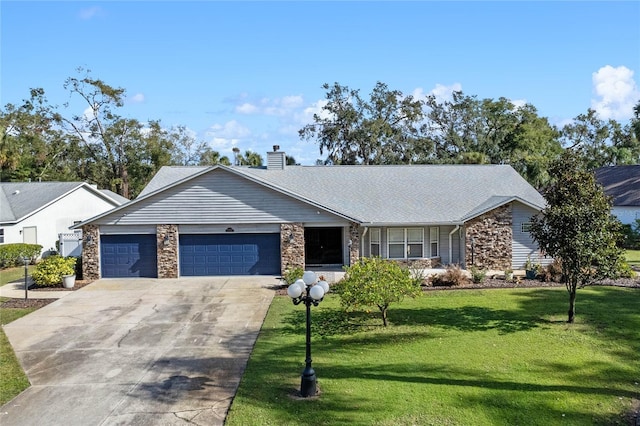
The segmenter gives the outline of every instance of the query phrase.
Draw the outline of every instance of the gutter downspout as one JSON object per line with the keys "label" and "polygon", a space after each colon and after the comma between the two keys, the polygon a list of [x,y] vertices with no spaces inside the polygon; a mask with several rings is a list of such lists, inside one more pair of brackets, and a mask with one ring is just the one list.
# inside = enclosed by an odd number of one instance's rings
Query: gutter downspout
{"label": "gutter downspout", "polygon": [[457,231],[460,229],[460,225],[456,225],[456,226],[449,234],[449,263],[451,263],[452,257],[452,235]]}

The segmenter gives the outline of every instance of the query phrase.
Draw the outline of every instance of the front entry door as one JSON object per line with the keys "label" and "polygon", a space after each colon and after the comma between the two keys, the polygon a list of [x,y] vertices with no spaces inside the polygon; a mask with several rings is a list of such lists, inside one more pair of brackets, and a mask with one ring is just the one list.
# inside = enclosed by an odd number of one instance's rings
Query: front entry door
{"label": "front entry door", "polygon": [[305,262],[307,265],[312,264],[343,264],[343,259],[342,228],[338,227],[320,227],[318,228],[305,228]]}

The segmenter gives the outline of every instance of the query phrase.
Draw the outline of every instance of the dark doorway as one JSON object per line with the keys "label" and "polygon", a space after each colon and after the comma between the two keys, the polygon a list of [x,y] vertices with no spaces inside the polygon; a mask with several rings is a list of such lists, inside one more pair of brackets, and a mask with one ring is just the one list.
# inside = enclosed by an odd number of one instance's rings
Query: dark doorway
{"label": "dark doorway", "polygon": [[333,264],[343,264],[342,228],[338,227],[324,228],[305,228],[304,232],[305,238],[305,263],[308,265]]}

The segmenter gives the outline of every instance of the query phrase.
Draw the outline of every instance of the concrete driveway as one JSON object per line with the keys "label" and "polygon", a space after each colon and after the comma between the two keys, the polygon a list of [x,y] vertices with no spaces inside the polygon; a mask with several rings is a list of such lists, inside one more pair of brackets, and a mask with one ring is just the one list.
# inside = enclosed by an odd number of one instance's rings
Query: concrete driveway
{"label": "concrete driveway", "polygon": [[3,426],[22,425],[83,425],[219,425],[223,423],[274,293],[269,287],[279,283],[276,277],[218,277],[171,279],[105,279],[97,281],[5,326],[5,331],[32,386],[0,409],[0,422]]}

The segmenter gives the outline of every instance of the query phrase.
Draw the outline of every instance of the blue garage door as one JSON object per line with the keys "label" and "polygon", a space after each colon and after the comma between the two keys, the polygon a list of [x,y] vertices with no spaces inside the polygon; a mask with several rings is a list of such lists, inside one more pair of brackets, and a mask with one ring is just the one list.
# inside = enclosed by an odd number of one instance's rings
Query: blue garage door
{"label": "blue garage door", "polygon": [[156,235],[101,235],[101,263],[102,277],[107,278],[142,277],[157,277],[157,260]]}
{"label": "blue garage door", "polygon": [[280,234],[227,234],[205,235],[180,235],[180,276],[249,275],[276,275],[280,273]]}

